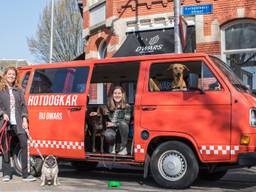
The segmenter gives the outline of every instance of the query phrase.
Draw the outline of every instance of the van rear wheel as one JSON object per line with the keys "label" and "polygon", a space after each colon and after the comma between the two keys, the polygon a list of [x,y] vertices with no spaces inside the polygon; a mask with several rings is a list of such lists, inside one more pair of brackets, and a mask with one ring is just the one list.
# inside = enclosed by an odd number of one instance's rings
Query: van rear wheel
{"label": "van rear wheel", "polygon": [[199,169],[198,163],[197,159],[194,154],[190,147],[183,143],[178,141],[169,141],[163,143],[156,148],[152,155],[150,165],[152,175],[156,183],[157,183],[161,186],[166,188],[181,189],[189,187],[193,183],[197,177]]}
{"label": "van rear wheel", "polygon": [[[34,176],[40,176],[41,172],[41,169],[43,164],[43,160],[39,157],[33,157],[31,156],[29,160],[30,160],[30,174]],[[16,145],[13,152],[13,156],[14,168],[16,172],[18,175],[22,175],[21,158],[21,153],[20,146],[18,145]]]}

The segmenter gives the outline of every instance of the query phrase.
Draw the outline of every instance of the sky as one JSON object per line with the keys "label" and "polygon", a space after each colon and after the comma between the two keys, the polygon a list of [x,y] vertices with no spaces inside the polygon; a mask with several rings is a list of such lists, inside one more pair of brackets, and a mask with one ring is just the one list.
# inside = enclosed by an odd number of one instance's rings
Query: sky
{"label": "sky", "polygon": [[35,36],[40,17],[44,8],[47,4],[51,2],[50,0],[0,0],[0,59],[25,59],[31,63],[35,63],[39,62],[29,51],[27,43],[27,38],[30,37]]}

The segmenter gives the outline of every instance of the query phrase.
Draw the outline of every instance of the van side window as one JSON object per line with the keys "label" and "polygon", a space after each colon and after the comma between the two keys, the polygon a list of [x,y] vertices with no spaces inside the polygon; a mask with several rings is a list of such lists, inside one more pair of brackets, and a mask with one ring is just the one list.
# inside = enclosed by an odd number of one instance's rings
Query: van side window
{"label": "van side window", "polygon": [[128,62],[126,63],[116,63],[105,65],[95,65],[92,75],[91,82],[89,89],[89,95],[90,97],[89,104],[95,104],[93,105],[103,104],[107,104],[107,101],[110,93],[113,88],[118,85],[124,88],[126,92],[127,100],[128,104],[134,104],[135,100],[135,96],[138,76],[139,72],[139,63],[137,62]]}
{"label": "van side window", "polygon": [[150,68],[150,72],[148,84],[148,90],[151,92],[177,91],[189,91],[202,90],[206,91],[211,90],[221,90],[221,86],[217,79],[207,65],[200,61],[192,61],[190,62],[180,62],[156,63],[152,64]]}
{"label": "van side window", "polygon": [[81,93],[85,91],[86,83],[88,77],[89,67],[69,67],[67,68],[63,68],[43,69],[39,69],[35,71],[30,92],[35,94],[38,93]]}
{"label": "van side window", "polygon": [[216,78],[207,65],[203,64],[202,67],[202,74],[203,72],[202,77],[204,77],[199,79],[199,85],[200,83],[202,88],[203,86],[203,90],[220,90],[222,89],[220,84]]}
{"label": "van side window", "polygon": [[26,89],[27,85],[30,75],[30,71],[27,71],[29,72],[25,72],[27,73],[25,74],[23,79],[21,85],[24,90]]}

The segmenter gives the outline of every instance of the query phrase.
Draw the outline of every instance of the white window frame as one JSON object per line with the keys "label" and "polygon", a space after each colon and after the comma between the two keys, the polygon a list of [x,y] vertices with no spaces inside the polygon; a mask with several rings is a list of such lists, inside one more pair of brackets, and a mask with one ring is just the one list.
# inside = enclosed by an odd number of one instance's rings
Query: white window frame
{"label": "white window frame", "polygon": [[98,52],[98,59],[101,59],[106,58],[107,54],[107,44],[105,40],[102,40],[99,45]]}
{"label": "white window frame", "polygon": [[100,2],[102,0],[88,0],[88,3],[89,7],[90,7]]}
{"label": "white window frame", "polygon": [[[227,50],[225,48],[225,42],[226,44],[225,37],[225,30],[229,27],[233,25],[244,23],[256,23],[256,21],[251,19],[239,19],[241,20],[236,20],[229,23],[225,25],[221,28],[221,59],[226,63],[229,65],[229,64],[227,61],[227,56],[228,54],[232,54],[247,53],[256,52],[256,47],[254,48],[241,49]],[[256,87],[254,86],[256,82],[256,77],[253,72],[252,75],[252,88]],[[242,79],[245,84],[248,80],[248,76],[245,74],[244,73]],[[245,70],[245,67],[242,67],[244,71],[246,71],[248,72],[248,68],[247,70]]]}
{"label": "white window frame", "polygon": [[[104,0],[105,1],[100,1],[96,3],[89,7],[89,23],[90,27],[97,25],[98,25],[105,22],[106,18],[106,1]],[[102,14],[99,18],[99,13]]]}
{"label": "white window frame", "polygon": [[236,24],[245,23],[256,23],[256,21],[251,19],[243,19],[239,20],[233,21],[225,25],[221,28],[221,57],[223,61],[227,62],[226,55],[229,54],[245,53],[256,52],[256,47],[254,48],[242,49],[226,50],[225,47],[225,30],[229,27]]}

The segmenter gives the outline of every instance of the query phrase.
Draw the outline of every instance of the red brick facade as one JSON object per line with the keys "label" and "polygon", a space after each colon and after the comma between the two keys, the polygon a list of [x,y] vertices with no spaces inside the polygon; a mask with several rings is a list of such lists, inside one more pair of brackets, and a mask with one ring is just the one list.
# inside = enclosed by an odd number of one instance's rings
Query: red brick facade
{"label": "red brick facade", "polygon": [[[106,51],[102,55],[107,57],[111,57],[121,49],[121,46],[131,32],[140,31],[149,31],[161,29],[170,29],[174,27],[174,4],[173,0],[83,0],[84,36],[86,41],[85,46],[85,51],[86,59],[91,58],[102,58],[100,53],[102,49]],[[230,55],[235,54],[226,49],[226,43],[225,30],[235,23],[251,22],[256,26],[256,4],[255,0],[181,0],[181,6],[212,4],[213,10],[211,14],[199,15],[190,15],[184,17],[188,24],[193,27],[193,49],[188,49],[197,52],[202,52],[215,55],[220,57],[226,62],[230,61]],[[238,74],[243,80],[247,84],[256,90],[256,85],[252,82],[256,81],[256,76],[251,75],[247,76],[249,72],[243,69]],[[97,99],[97,86],[91,86],[91,97]],[[104,14],[100,13],[94,14],[94,19],[91,20],[94,11],[100,8],[103,5]],[[256,45],[249,53],[256,52]],[[101,48],[104,41],[105,49]],[[174,39],[170,37],[170,41],[174,41]],[[248,53],[247,48],[244,53]],[[103,21],[102,19],[102,15],[104,15]],[[97,22],[99,18],[100,22]],[[95,22],[94,24],[89,22]]]}
{"label": "red brick facade", "polygon": [[[84,8],[84,32],[86,39],[85,47],[87,58],[97,57],[97,53],[99,48],[99,41],[104,40],[107,44],[107,57],[111,57],[118,49],[125,38],[125,34],[130,25],[141,26],[148,22],[151,24],[146,24],[150,30],[150,28],[158,18],[164,18],[166,20],[173,18],[173,0],[105,0],[107,1],[99,0],[97,1],[83,0]],[[200,15],[185,17],[186,20],[191,20],[196,29],[196,51],[209,53],[217,55],[221,55],[221,35],[220,31],[222,26],[234,20],[241,19],[256,19],[256,5],[255,0],[181,0],[182,5],[190,5],[213,4],[213,14]],[[90,18],[90,11],[93,7],[95,5],[102,3],[106,2],[106,22],[98,27],[90,26],[89,20]],[[150,17],[150,21],[146,19]]]}
{"label": "red brick facade", "polygon": [[196,48],[197,52],[203,52],[208,54],[219,55],[220,53],[220,42],[218,41],[216,42],[202,43],[198,43]]}

